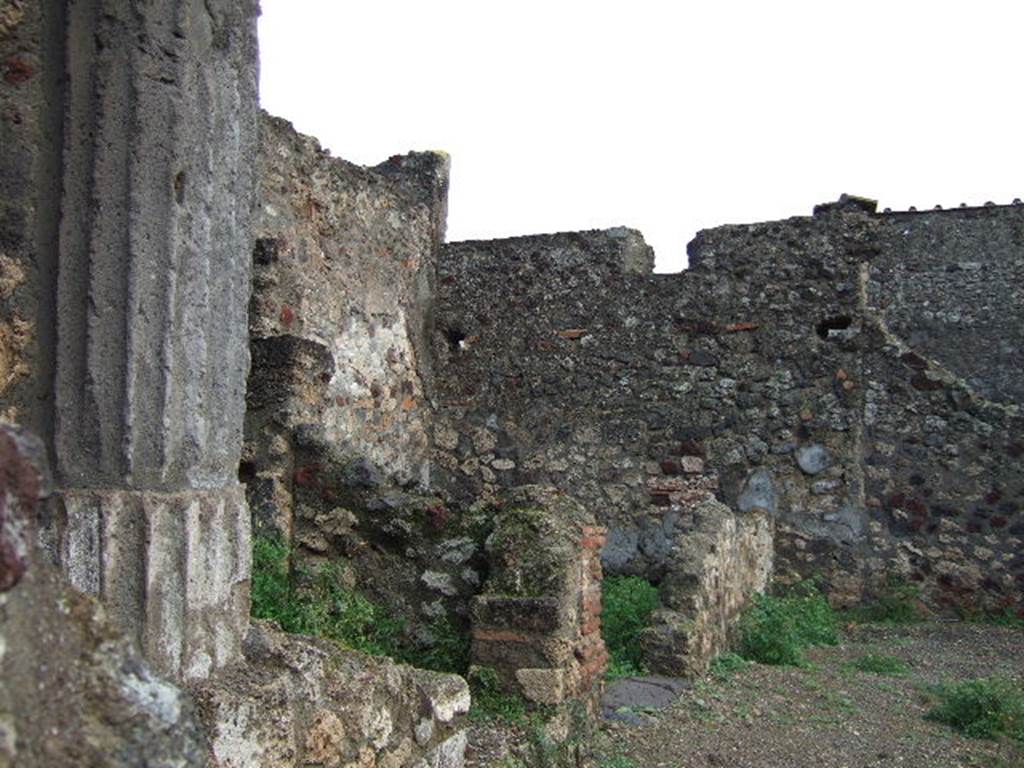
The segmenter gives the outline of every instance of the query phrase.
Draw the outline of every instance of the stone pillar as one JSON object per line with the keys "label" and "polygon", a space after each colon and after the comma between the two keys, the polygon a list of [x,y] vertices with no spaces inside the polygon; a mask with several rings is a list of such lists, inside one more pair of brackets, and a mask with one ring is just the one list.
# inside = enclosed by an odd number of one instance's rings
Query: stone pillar
{"label": "stone pillar", "polygon": [[502,685],[536,704],[559,705],[571,701],[582,703],[587,714],[595,713],[608,657],[600,632],[602,570],[599,554],[607,534],[577,502],[553,489],[522,487],[513,492],[508,509],[501,514],[487,543],[490,573],[482,594],[474,599],[472,610],[472,664],[493,669]]}
{"label": "stone pillar", "polygon": [[138,638],[146,655],[162,673],[197,680],[238,657],[247,622],[251,524],[238,475],[248,358],[247,329],[257,103],[256,3],[251,0],[169,0],[157,4],[122,0],[85,0],[69,4],[66,22],[63,175],[57,273],[57,336],[53,446],[60,492],[59,555],[74,586],[102,597],[114,619]]}

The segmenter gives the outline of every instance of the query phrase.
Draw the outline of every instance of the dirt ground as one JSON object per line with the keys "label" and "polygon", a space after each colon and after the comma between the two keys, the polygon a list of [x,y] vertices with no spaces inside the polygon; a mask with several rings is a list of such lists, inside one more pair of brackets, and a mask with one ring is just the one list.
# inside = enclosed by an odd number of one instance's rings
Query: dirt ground
{"label": "dirt ground", "polygon": [[[861,626],[848,628],[839,646],[810,650],[808,668],[750,665],[727,676],[712,676],[697,682],[669,709],[641,714],[648,723],[638,726],[607,722],[595,740],[590,768],[879,768],[887,765],[914,768],[1024,768],[1024,745],[1008,740],[995,741],[965,738],[946,726],[923,719],[935,700],[928,688],[939,683],[996,674],[1024,682],[1024,629],[965,623],[925,623],[901,626]],[[510,765],[507,756],[519,738],[513,733],[500,734],[493,727],[476,729],[471,736],[467,767]],[[855,670],[851,662],[866,654],[882,654],[903,660],[910,668],[903,676],[887,676]]]}

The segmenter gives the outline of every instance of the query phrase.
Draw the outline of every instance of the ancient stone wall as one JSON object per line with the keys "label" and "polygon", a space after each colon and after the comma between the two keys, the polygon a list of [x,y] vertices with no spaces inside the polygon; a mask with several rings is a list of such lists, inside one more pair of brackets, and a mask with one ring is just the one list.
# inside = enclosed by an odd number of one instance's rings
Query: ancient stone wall
{"label": "ancient stone wall", "polygon": [[245,455],[242,467],[257,533],[290,539],[301,561],[344,563],[359,590],[404,618],[410,633],[429,643],[437,626],[466,628],[469,598],[483,581],[483,542],[489,523],[476,511],[451,507],[430,492],[430,369],[426,329],[431,317],[434,267],[444,230],[448,158],[431,152],[395,157],[374,168],[363,168],[328,156],[312,138],[297,134],[286,121],[263,116],[259,168],[261,195],[250,320],[253,367],[248,382]]}
{"label": "ancient stone wall", "polygon": [[[838,602],[859,599],[891,574],[920,582],[933,606],[951,589],[970,589],[979,608],[1020,602],[1017,501],[1022,473],[1014,436],[1020,422],[1010,364],[977,352],[988,347],[1013,349],[1021,322],[1017,291],[1021,208],[1012,207],[923,215],[882,216],[863,200],[847,199],[804,218],[703,231],[690,246],[690,270],[674,276],[637,272],[634,254],[643,247],[635,234],[620,230],[448,244],[439,264],[435,342],[440,410],[435,439],[439,481],[455,495],[486,497],[523,482],[553,484],[581,499],[610,530],[603,563],[612,572],[641,573],[668,586],[671,571],[685,567],[677,552],[687,533],[680,521],[689,501],[671,496],[689,483],[708,488],[739,515],[762,509],[776,518],[777,571],[783,579],[821,574]],[[988,302],[976,300],[983,277],[963,283],[964,271],[1008,280]],[[962,298],[971,306],[959,320],[951,319]],[[956,334],[942,333],[940,323],[959,322]],[[974,357],[957,354],[968,344]],[[984,577],[995,562],[998,576]]]}
{"label": "ancient stone wall", "polygon": [[1024,344],[1024,326],[1019,321],[1024,292],[1024,204],[1011,206],[991,206],[937,211],[894,213],[879,217],[879,254],[872,259],[868,298],[870,305],[883,313],[887,329],[920,355],[942,365],[984,399],[1009,405],[1024,403],[1024,381],[1020,375],[1020,357]]}
{"label": "ancient stone wall", "polygon": [[297,134],[286,121],[263,116],[258,166],[261,188],[250,319],[254,367],[249,382],[245,473],[258,521],[289,536],[294,512],[290,501],[296,472],[315,472],[311,465],[324,463],[322,452],[362,460],[392,482],[429,484],[428,428],[430,408],[424,381],[428,369],[423,339],[431,305],[434,256],[444,234],[448,164],[444,155],[425,153],[396,157],[372,170],[329,157],[313,139]]}
{"label": "ancient stone wall", "polygon": [[1024,205],[886,215],[880,218],[879,251],[866,274],[866,308],[876,330],[863,362],[866,393],[864,428],[865,503],[871,517],[868,546],[860,554],[866,574],[879,567],[923,584],[928,601],[970,613],[982,610],[1020,609],[1024,583],[1024,516],[1024,454],[1020,352],[1024,345]]}
{"label": "ancient stone wall", "polygon": [[[582,499],[610,529],[603,562],[610,571],[640,573],[659,582],[671,566],[681,512],[695,497],[672,499],[675,491],[714,489],[735,508],[777,511],[782,482],[768,473],[775,464],[796,481],[802,476],[792,455],[799,442],[810,443],[809,410],[821,421],[821,441],[841,439],[849,424],[851,391],[831,384],[850,354],[842,341],[821,339],[814,326],[820,319],[852,313],[856,300],[855,271],[848,266],[844,238],[823,222],[807,219],[793,225],[804,239],[812,241],[831,269],[845,274],[814,298],[815,315],[786,312],[793,292],[819,288],[818,264],[772,257],[793,237],[768,224],[742,230],[758,247],[758,254],[734,254],[730,265],[716,264],[711,246],[690,271],[677,275],[649,275],[623,268],[622,261],[605,255],[619,242],[626,254],[640,247],[636,233],[617,231],[448,245],[439,272],[437,355],[444,362],[439,379],[440,402],[449,423],[437,427],[438,460],[455,492],[492,494],[504,485],[534,481],[555,484]],[[733,278],[780,267],[772,282]],[[790,356],[787,365],[761,354],[770,345]],[[457,347],[449,342],[453,334],[463,337]]]}
{"label": "ancient stone wall", "polygon": [[677,566],[667,573],[661,587],[663,606],[654,612],[649,627],[642,632],[639,639],[647,665],[660,672],[692,678],[706,673],[715,657],[729,649],[735,639],[735,625],[752,595],[764,592],[769,586],[774,562],[774,521],[768,513],[759,509],[738,516],[716,499],[708,498],[686,510],[686,531],[678,538]]}

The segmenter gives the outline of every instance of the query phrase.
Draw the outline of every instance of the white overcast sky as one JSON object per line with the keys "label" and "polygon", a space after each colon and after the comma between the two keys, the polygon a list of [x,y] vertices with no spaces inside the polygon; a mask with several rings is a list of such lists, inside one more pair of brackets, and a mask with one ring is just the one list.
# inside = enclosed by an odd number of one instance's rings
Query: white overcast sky
{"label": "white overcast sky", "polygon": [[867,195],[894,209],[1008,202],[1024,195],[1024,2],[890,0],[738,2],[562,1],[261,0],[261,99],[268,112],[290,119],[300,131],[314,135],[336,156],[367,166],[408,150],[443,149],[452,155],[448,240],[460,240],[625,225],[639,228],[656,249],[661,271],[683,267],[686,243],[701,228],[809,214],[815,203],[836,199],[841,192]]}

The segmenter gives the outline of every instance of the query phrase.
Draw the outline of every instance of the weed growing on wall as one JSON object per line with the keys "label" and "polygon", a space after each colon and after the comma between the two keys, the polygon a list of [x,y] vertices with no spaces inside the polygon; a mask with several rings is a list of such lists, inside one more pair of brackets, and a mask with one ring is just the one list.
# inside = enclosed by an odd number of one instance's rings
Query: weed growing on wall
{"label": "weed growing on wall", "polygon": [[432,622],[429,627],[432,643],[424,648],[405,652],[400,659],[415,666],[442,672],[452,672],[465,675],[469,667],[470,657],[470,637],[467,631],[455,625],[449,618],[442,616]]}
{"label": "weed growing on wall", "polygon": [[253,542],[253,557],[250,588],[252,617],[276,621],[285,631],[294,631],[287,628],[301,624],[300,609],[293,599],[291,578],[288,559],[288,548],[284,543],[272,538],[258,537]]}
{"label": "weed growing on wall", "polygon": [[811,582],[795,586],[785,596],[757,595],[739,621],[740,646],[739,653],[746,659],[772,665],[800,665],[805,663],[803,649],[816,645],[834,645],[838,643],[837,621],[835,613],[826,599]]}
{"label": "weed growing on wall", "polygon": [[342,584],[343,566],[328,564],[312,572],[289,569],[289,551],[287,545],[275,539],[257,538],[254,543],[251,589],[252,603],[251,613],[254,617],[276,621],[285,632],[330,638],[347,647],[373,655],[402,657],[402,622],[389,616],[385,610]]}
{"label": "weed growing on wall", "polygon": [[527,714],[526,701],[520,696],[503,691],[496,671],[488,667],[474,667],[468,677],[472,693],[472,704],[469,714],[470,719],[477,722],[501,721],[514,725],[522,725],[526,722]]}
{"label": "weed growing on wall", "polygon": [[603,580],[602,595],[602,634],[611,658],[608,674],[609,679],[641,674],[645,672],[638,641],[639,633],[649,625],[652,613],[659,605],[658,590],[653,584],[638,576],[608,576]]}
{"label": "weed growing on wall", "polygon": [[992,677],[957,682],[941,686],[935,691],[941,703],[927,714],[927,719],[946,724],[969,736],[977,738],[997,738],[1004,735],[1024,743],[1024,692],[1019,685],[1002,678]]}

